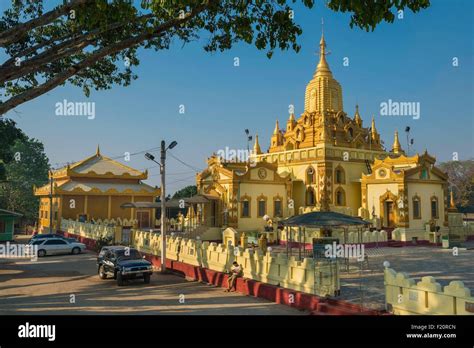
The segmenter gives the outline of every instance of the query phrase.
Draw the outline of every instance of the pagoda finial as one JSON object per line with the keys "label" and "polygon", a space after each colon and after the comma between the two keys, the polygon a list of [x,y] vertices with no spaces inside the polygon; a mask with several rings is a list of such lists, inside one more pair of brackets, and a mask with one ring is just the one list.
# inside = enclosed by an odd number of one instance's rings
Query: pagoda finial
{"label": "pagoda finial", "polygon": [[396,154],[403,153],[403,151],[400,144],[398,135],[398,131],[396,129],[394,136],[394,141],[392,147],[392,152]]}
{"label": "pagoda finial", "polygon": [[452,188],[450,192],[450,206],[451,208],[455,207],[453,192]]}
{"label": "pagoda finial", "polygon": [[276,135],[278,134],[280,130],[279,126],[279,122],[277,118],[276,122],[275,127],[273,134]]}
{"label": "pagoda finial", "polygon": [[372,138],[376,138],[375,137],[377,133],[376,127],[375,124],[375,118],[374,116],[372,117],[371,130]]}
{"label": "pagoda finial", "polygon": [[96,155],[97,157],[101,156],[100,149],[100,147],[98,143],[96,151]]}
{"label": "pagoda finial", "polygon": [[450,212],[457,212],[457,209],[454,201],[453,190],[451,187],[450,194],[450,204],[448,210]]}
{"label": "pagoda finial", "polygon": [[262,152],[260,147],[258,138],[258,134],[256,134],[255,139],[254,150],[254,154],[261,154]]}
{"label": "pagoda finial", "polygon": [[359,107],[357,103],[356,106],[356,110],[354,119],[358,126],[360,127],[362,125],[362,121],[361,117],[359,113]]}
{"label": "pagoda finial", "polygon": [[321,34],[322,34],[321,36],[320,45],[323,43],[325,46],[324,35],[324,19],[322,16],[321,21]]}
{"label": "pagoda finial", "polygon": [[[319,51],[320,58],[319,63],[318,63],[315,75],[327,75],[331,76],[332,74],[329,68],[329,66],[327,62],[325,57],[328,53],[326,52],[326,48],[327,46],[325,41],[323,29],[322,28],[322,33],[319,45],[320,47],[320,53]],[[323,24],[324,23],[322,19],[322,26]]]}

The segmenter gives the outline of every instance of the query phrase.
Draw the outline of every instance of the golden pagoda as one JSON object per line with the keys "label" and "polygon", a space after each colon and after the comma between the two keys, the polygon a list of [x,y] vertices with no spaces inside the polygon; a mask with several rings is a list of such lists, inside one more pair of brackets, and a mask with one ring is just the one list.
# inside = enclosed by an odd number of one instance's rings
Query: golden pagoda
{"label": "golden pagoda", "polygon": [[[396,131],[391,149],[385,149],[373,116],[369,127],[365,128],[361,108],[356,104],[354,115],[350,116],[344,111],[342,87],[334,77],[327,60],[327,44],[323,33],[319,43],[319,60],[310,80],[305,87],[303,112],[297,118],[292,107],[286,122],[286,127],[281,128],[278,118],[271,134],[269,151],[262,152],[257,135],[250,163],[223,163],[213,156],[209,161],[207,168],[196,179],[199,193],[211,195],[213,199],[212,206],[207,209],[207,214],[215,217],[213,226],[221,226],[220,221],[226,221],[241,232],[252,231],[266,228],[262,215],[277,219],[314,211],[332,211],[373,220],[373,224],[378,228],[397,228],[402,241],[427,240],[440,237],[430,235],[425,228],[426,223],[439,225],[441,233],[445,233],[447,224],[447,175],[435,167],[435,158],[426,153],[409,157],[405,156]],[[227,211],[228,218],[219,220],[222,211]],[[318,236],[317,230],[312,236]]]}
{"label": "golden pagoda", "polygon": [[377,150],[382,150],[379,137],[374,125],[371,129],[363,128],[358,104],[353,118],[349,117],[343,110],[343,102],[342,89],[339,83],[333,76],[326,58],[326,42],[323,34],[319,43],[320,51],[320,58],[312,78],[306,86],[304,104],[304,111],[297,121],[292,112],[287,122],[286,131],[279,130],[278,119],[272,137],[269,152],[278,152],[313,147],[319,144],[332,144],[342,147],[361,148]]}

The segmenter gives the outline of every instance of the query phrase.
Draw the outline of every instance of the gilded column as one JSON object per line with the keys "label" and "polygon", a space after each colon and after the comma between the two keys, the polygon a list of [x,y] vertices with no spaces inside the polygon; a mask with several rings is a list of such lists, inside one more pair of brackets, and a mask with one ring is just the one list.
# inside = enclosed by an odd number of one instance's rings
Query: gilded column
{"label": "gilded column", "polygon": [[444,182],[443,186],[444,200],[443,198],[444,213],[444,217],[443,226],[447,226],[446,227],[449,225],[448,220],[448,184]]}
{"label": "gilded column", "polygon": [[399,214],[398,221],[398,226],[400,227],[404,227],[408,228],[409,226],[409,219],[408,198],[408,194],[404,184],[402,184],[404,183],[398,184],[398,195],[397,206]]}
{"label": "gilded column", "polygon": [[112,196],[109,195],[108,198],[108,218],[110,221],[111,217],[112,204]]}
{"label": "gilded column", "polygon": [[88,215],[88,195],[85,195],[84,198],[84,214],[87,215],[87,219],[90,220],[90,217]]}
{"label": "gilded column", "polygon": [[238,184],[234,184],[229,186],[229,190],[228,205],[227,210],[228,212],[227,223],[229,227],[237,228],[238,226],[238,204],[239,204],[237,196],[238,196]]}
{"label": "gilded column", "polygon": [[330,205],[332,202],[332,162],[324,162],[318,165],[318,180],[319,202],[321,207],[321,211],[330,211]]}
{"label": "gilded column", "polygon": [[61,227],[62,209],[63,196],[61,195],[59,195],[57,199],[58,208],[57,209],[58,213],[57,220],[57,224],[59,230]]}
{"label": "gilded column", "polygon": [[362,203],[361,201],[362,208],[366,209],[368,212],[367,195],[367,186],[366,184],[362,184],[361,187],[361,195]]}

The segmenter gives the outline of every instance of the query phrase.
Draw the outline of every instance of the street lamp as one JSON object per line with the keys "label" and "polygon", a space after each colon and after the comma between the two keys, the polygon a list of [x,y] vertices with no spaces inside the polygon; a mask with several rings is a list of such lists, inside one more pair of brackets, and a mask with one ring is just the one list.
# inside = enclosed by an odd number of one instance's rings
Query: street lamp
{"label": "street lamp", "polygon": [[247,149],[249,154],[250,148],[250,143],[253,139],[253,137],[250,133],[249,129],[245,129],[245,133],[247,137]]}
{"label": "street lamp", "polygon": [[411,129],[409,126],[406,126],[405,130],[407,139],[407,156],[409,156],[410,146],[409,137],[409,133]]}
{"label": "street lamp", "polygon": [[166,231],[165,229],[166,223],[165,192],[165,170],[166,152],[168,149],[172,149],[177,145],[177,141],[172,141],[166,148],[165,141],[161,141],[161,149],[160,162],[156,161],[154,156],[149,153],[145,153],[145,158],[156,163],[160,166],[161,182],[161,238],[162,242],[161,255],[161,273],[166,273]]}
{"label": "street lamp", "polygon": [[49,174],[50,176],[50,188],[49,197],[50,203],[49,226],[50,224],[49,232],[52,233],[53,233],[53,191],[54,187],[53,182],[53,170],[51,169]]}

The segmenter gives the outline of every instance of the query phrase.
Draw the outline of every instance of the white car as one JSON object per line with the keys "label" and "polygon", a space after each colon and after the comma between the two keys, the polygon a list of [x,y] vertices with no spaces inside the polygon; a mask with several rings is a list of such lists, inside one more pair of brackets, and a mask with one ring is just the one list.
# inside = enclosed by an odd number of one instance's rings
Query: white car
{"label": "white car", "polygon": [[87,245],[77,242],[71,242],[61,238],[49,238],[47,239],[41,239],[30,244],[37,246],[38,250],[37,254],[39,258],[47,255],[70,254],[78,254],[84,251]]}

